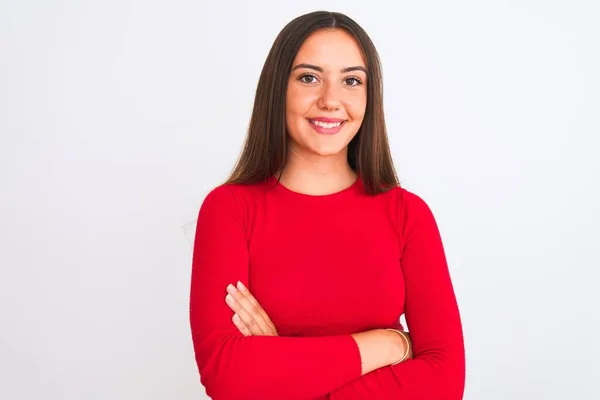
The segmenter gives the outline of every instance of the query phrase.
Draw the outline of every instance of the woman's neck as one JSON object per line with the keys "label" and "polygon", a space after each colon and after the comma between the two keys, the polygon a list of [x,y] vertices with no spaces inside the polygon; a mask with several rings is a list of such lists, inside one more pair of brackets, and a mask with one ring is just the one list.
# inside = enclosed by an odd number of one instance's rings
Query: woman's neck
{"label": "woman's neck", "polygon": [[341,152],[344,153],[326,157],[321,156],[305,157],[296,153],[289,154],[286,165],[281,173],[276,174],[282,184],[287,188],[295,192],[313,195],[325,195],[338,192],[351,186],[356,182],[357,176],[356,172],[348,164],[346,152]]}

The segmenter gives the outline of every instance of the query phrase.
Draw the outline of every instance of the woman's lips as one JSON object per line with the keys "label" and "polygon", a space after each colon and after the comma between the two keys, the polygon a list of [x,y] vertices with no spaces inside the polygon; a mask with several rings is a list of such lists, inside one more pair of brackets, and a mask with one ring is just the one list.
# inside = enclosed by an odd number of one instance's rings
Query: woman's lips
{"label": "woman's lips", "polygon": [[311,126],[317,133],[322,134],[330,135],[338,133],[342,128],[345,125],[346,121],[344,120],[340,122],[323,122],[319,120],[315,120],[307,119]]}

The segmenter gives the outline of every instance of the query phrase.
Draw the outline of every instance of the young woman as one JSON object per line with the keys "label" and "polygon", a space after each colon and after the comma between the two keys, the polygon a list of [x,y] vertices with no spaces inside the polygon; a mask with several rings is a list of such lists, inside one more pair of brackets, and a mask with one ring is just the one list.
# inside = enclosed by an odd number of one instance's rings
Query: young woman
{"label": "young woman", "polygon": [[[381,69],[376,49],[363,29],[347,16],[338,13],[316,12],[293,19],[276,38],[259,79],[246,145],[229,181],[213,189],[202,202],[197,223],[191,281],[190,318],[194,348],[202,383],[212,399],[396,399],[461,400],[465,381],[465,356],[460,316],[440,235],[432,212],[420,197],[399,186],[388,146],[382,102]],[[406,318],[409,335],[399,323],[402,313]]]}

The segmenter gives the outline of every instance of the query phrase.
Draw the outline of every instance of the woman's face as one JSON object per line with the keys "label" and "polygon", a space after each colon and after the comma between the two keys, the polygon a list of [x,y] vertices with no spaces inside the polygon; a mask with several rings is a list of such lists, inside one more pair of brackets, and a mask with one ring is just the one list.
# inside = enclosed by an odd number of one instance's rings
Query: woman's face
{"label": "woman's face", "polygon": [[290,141],[290,150],[306,155],[316,154],[322,156],[340,155],[346,157],[348,144],[359,130],[365,114],[367,98],[366,64],[359,46],[352,36],[340,29],[335,30],[320,30],[308,37],[299,50],[293,63],[292,70],[288,83],[286,101],[286,126]]}

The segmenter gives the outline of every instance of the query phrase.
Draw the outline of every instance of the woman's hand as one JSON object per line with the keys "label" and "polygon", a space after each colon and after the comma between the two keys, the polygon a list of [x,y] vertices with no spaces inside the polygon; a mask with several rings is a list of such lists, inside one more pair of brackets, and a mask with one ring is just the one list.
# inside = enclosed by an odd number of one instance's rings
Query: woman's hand
{"label": "woman's hand", "polygon": [[267,314],[250,292],[239,280],[236,287],[230,283],[227,288],[228,293],[225,300],[228,305],[235,313],[232,318],[234,324],[244,336],[278,336],[276,329],[274,325]]}

